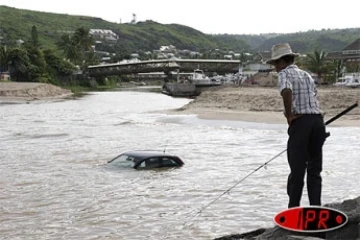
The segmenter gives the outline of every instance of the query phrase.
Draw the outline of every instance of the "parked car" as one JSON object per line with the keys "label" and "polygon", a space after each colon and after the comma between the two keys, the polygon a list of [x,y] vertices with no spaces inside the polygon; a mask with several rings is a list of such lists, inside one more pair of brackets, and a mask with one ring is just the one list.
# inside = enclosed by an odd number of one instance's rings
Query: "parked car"
{"label": "parked car", "polygon": [[181,167],[185,163],[177,156],[173,155],[155,151],[130,151],[128,152],[124,152],[108,162],[108,165],[127,168],[142,169],[164,168],[165,167]]}

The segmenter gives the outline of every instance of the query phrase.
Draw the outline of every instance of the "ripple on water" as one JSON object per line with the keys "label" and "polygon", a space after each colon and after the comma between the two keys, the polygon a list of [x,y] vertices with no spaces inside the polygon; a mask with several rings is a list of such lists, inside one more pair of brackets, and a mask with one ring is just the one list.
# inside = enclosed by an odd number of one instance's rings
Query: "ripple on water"
{"label": "ripple on water", "polygon": [[[279,156],[265,168],[261,168],[243,181],[241,180],[261,165],[285,149],[287,137],[286,126],[229,121],[200,120],[193,115],[188,116],[159,114],[154,115],[154,111],[180,107],[191,101],[187,99],[176,99],[156,93],[103,92],[92,94],[77,100],[31,104],[1,105],[6,113],[0,120],[1,137],[0,153],[0,235],[10,239],[140,239],[210,239],[224,235],[273,225],[272,217],[287,206],[286,183],[288,171],[286,154]],[[323,199],[324,203],[359,196],[359,174],[360,128],[329,128],[331,135],[324,148]],[[131,169],[108,169],[105,162],[122,152],[133,149],[156,149],[179,155],[185,162],[184,167],[165,171],[138,171]],[[302,204],[308,203],[305,187]],[[236,184],[229,193],[223,193]]]}

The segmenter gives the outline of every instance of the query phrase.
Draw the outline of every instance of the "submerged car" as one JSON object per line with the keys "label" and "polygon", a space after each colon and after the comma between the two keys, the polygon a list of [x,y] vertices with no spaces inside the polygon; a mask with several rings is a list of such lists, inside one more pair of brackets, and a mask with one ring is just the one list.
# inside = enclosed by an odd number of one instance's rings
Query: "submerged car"
{"label": "submerged car", "polygon": [[185,164],[179,157],[174,155],[168,154],[162,152],[148,151],[128,151],[130,152],[125,152],[116,157],[108,162],[109,165],[114,166],[129,168],[139,169],[151,169],[155,168],[174,167],[180,167]]}

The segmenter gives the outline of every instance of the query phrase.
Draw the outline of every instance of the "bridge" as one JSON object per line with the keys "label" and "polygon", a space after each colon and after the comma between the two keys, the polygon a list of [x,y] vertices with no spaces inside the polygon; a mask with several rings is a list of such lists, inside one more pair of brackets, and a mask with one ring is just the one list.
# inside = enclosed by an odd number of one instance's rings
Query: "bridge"
{"label": "bridge", "polygon": [[216,72],[219,74],[231,73],[235,73],[239,71],[240,64],[240,60],[230,60],[208,59],[166,59],[164,60],[152,60],[135,62],[121,63],[110,64],[96,65],[90,66],[87,68],[89,76],[93,77],[102,76],[118,75],[133,74],[141,73],[162,72],[168,75],[171,71],[186,72],[191,72],[196,69],[200,69],[206,72]]}

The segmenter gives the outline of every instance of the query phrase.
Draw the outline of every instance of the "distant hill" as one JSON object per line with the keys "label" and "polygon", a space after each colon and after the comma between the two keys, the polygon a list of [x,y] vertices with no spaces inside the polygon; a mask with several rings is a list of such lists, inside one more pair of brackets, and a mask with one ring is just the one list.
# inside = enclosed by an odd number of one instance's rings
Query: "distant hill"
{"label": "distant hill", "polygon": [[280,42],[286,42],[290,43],[293,47],[295,51],[303,52],[307,52],[314,51],[315,49],[328,51],[340,51],[349,44],[360,38],[360,28],[355,28],[351,29],[334,29],[324,30],[318,31],[312,30],[305,32],[301,32],[289,34],[280,35],[276,37],[267,40],[261,45],[256,49],[263,50],[270,49],[273,44]]}
{"label": "distant hill", "polygon": [[163,45],[173,45],[180,49],[198,50],[201,49],[212,49],[225,47],[225,45],[212,36],[208,35],[189,27],[176,24],[163,25],[153,21],[139,22],[136,24],[121,24],[108,22],[99,18],[40,12],[35,11],[23,10],[5,6],[0,6],[0,33],[5,41],[11,42],[20,39],[25,41],[30,39],[32,26],[35,25],[38,31],[40,40],[43,45],[54,46],[62,34],[70,31],[74,31],[78,28],[82,27],[90,29],[109,29],[119,35],[119,40],[114,48],[125,49],[129,51],[135,51],[140,50],[149,51],[156,49]]}
{"label": "distant hill", "polygon": [[311,52],[315,50],[324,50],[328,52],[335,51],[340,51],[346,46],[360,38],[360,28],[352,28],[348,29],[331,29],[318,31],[312,30],[305,32],[301,32],[286,34],[271,34],[249,35],[230,35],[224,34],[215,36],[215,38],[222,39],[232,39],[227,41],[236,46],[232,41],[235,39],[243,42],[249,46],[249,50],[254,52],[265,51],[269,51],[274,44],[288,42],[292,46],[293,50],[302,53]]}
{"label": "distant hill", "polygon": [[108,22],[100,18],[62,14],[58,14],[25,10],[4,6],[0,6],[0,34],[3,42],[11,43],[18,39],[29,40],[31,36],[31,28],[35,25],[38,31],[41,44],[49,47],[53,47],[63,33],[74,31],[79,27],[99,29],[109,29],[119,35],[119,41],[108,48],[115,52],[127,51],[125,52],[150,51],[159,48],[164,45],[172,45],[179,49],[185,49],[203,52],[207,50],[219,49],[230,50],[237,52],[246,51],[253,52],[269,50],[273,44],[281,42],[289,42],[295,51],[305,53],[317,49],[329,51],[338,51],[342,49],[346,46],[360,37],[360,28],[348,29],[339,29],[301,32],[289,34],[232,35],[226,34],[211,35],[203,33],[193,28],[177,24],[161,24],[153,21],[139,22],[135,24],[126,23],[122,24]]}

